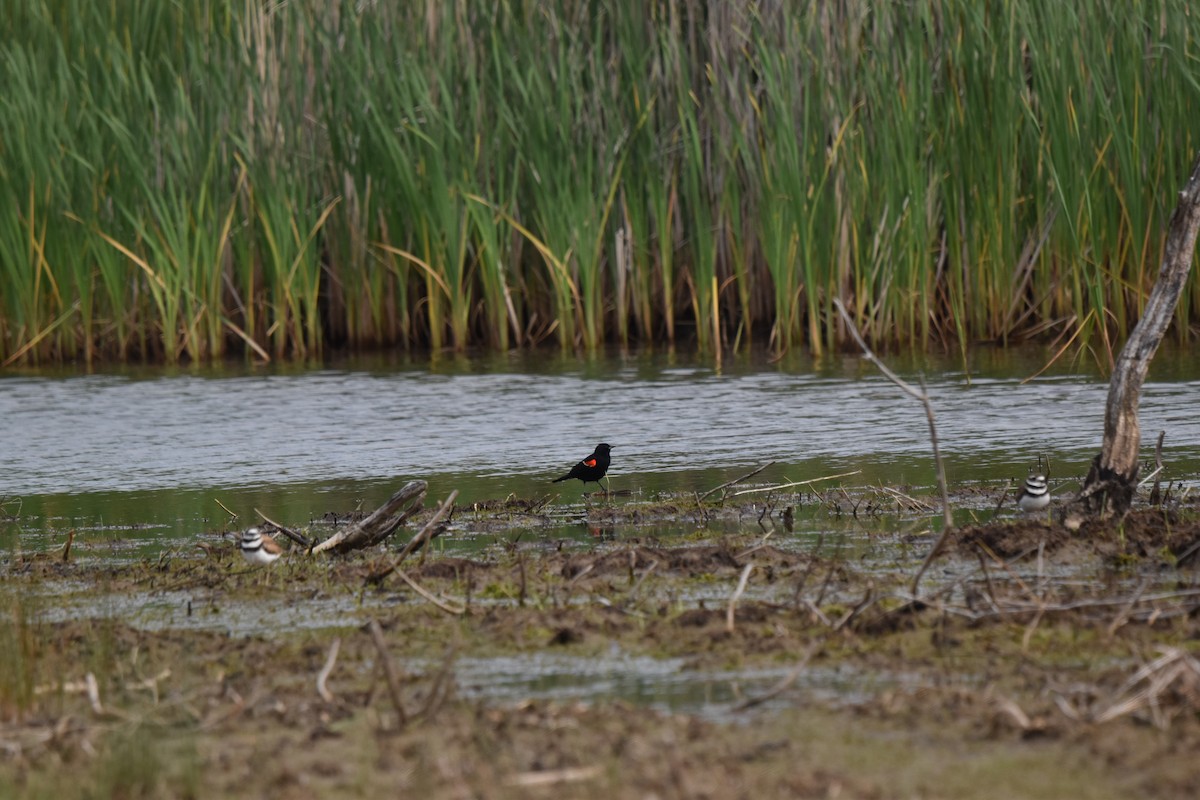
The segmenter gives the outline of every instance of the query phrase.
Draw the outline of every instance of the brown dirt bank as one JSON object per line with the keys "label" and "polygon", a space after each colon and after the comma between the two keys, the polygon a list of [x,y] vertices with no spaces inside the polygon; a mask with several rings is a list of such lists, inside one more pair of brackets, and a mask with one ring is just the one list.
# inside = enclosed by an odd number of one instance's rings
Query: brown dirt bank
{"label": "brown dirt bank", "polygon": [[1099,555],[1114,565],[1139,559],[1156,559],[1177,566],[1193,565],[1200,550],[1200,521],[1175,509],[1163,508],[1142,508],[1133,511],[1119,521],[1094,518],[1052,522],[1043,517],[966,526],[956,533],[953,539],[959,552],[967,554],[978,549],[1007,559],[1040,548],[1053,554],[1066,546],[1078,548],[1084,556],[1091,554]]}

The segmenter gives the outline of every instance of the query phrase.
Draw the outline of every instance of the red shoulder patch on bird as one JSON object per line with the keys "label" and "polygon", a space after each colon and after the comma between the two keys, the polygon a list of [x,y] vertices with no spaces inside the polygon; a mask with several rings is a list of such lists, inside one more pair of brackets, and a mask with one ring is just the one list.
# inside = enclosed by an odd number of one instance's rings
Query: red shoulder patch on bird
{"label": "red shoulder patch on bird", "polygon": [[598,461],[594,458],[588,458],[582,462],[585,466],[590,467],[595,467]]}

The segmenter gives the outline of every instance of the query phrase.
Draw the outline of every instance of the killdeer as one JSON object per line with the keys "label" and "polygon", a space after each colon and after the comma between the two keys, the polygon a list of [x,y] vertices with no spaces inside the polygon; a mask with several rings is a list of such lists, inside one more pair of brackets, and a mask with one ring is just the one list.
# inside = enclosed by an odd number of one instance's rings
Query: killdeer
{"label": "killdeer", "polygon": [[1035,474],[1027,478],[1017,500],[1018,507],[1025,512],[1037,511],[1046,508],[1051,500],[1045,476],[1041,474]]}
{"label": "killdeer", "polygon": [[278,559],[283,551],[279,544],[268,535],[263,534],[257,527],[252,527],[243,532],[240,541],[240,547],[243,557],[250,563],[256,565],[267,565]]}

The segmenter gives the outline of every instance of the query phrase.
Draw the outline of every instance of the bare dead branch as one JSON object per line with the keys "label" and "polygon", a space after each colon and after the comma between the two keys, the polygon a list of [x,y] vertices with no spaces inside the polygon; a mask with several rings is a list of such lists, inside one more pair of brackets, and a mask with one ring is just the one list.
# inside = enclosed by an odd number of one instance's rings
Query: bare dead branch
{"label": "bare dead branch", "polygon": [[1161,477],[1163,469],[1162,450],[1165,434],[1165,429],[1158,434],[1155,450],[1155,460],[1156,468],[1154,474],[1155,481],[1149,499],[1151,505],[1161,505]]}
{"label": "bare dead branch", "polygon": [[737,484],[750,478],[760,473],[777,462],[772,461],[742,476],[722,484],[710,490],[703,495],[699,497],[698,502],[702,502],[711,495],[721,490]]}
{"label": "bare dead branch", "polygon": [[[426,492],[428,484],[424,481],[416,480],[408,483],[394,494],[381,506],[365,518],[341,529],[328,539],[311,548],[312,553],[327,552],[342,553],[376,544],[384,540],[415,511]],[[411,502],[408,509],[398,515],[401,507]]]}
{"label": "bare dead branch", "polygon": [[809,646],[805,653],[790,672],[773,687],[761,695],[749,698],[733,706],[732,711],[743,711],[763,704],[783,693],[794,683],[803,672],[812,658],[819,652],[824,645],[824,641],[818,641]]}
{"label": "bare dead branch", "polygon": [[875,364],[888,379],[905,393],[922,403],[926,413],[942,502],[943,510],[943,530],[915,576],[912,585],[912,594],[917,597],[920,581],[935,557],[940,553],[953,526],[953,522],[943,461],[941,457],[937,435],[934,412],[922,379],[920,391],[901,379],[876,357],[861,336],[840,299],[833,297],[833,302],[843,319],[849,332],[868,360]]}
{"label": "bare dead branch", "polygon": [[316,682],[316,686],[318,694],[325,702],[332,703],[335,699],[333,695],[327,687],[327,681],[336,663],[340,647],[341,640],[340,637],[335,637],[332,643],[324,665],[317,676]]}
{"label": "bare dead branch", "polygon": [[462,615],[466,613],[466,609],[465,605],[457,606],[452,606],[421,586],[410,576],[398,566],[394,566],[393,571],[411,588],[427,600],[443,610],[454,615]]}
{"label": "bare dead branch", "polygon": [[745,489],[734,493],[732,496],[737,497],[749,494],[778,491],[799,486],[809,485],[824,481],[861,474],[862,470],[853,470],[853,471],[826,476],[800,481],[796,481],[775,485],[751,489]]}
{"label": "bare dead branch", "polygon": [[743,569],[739,581],[735,590],[731,596],[727,607],[726,624],[726,630],[731,633],[735,630],[735,610],[738,600],[745,590],[748,580],[754,568],[754,563],[749,563]]}
{"label": "bare dead branch", "polygon": [[263,521],[268,523],[291,540],[302,547],[307,551],[313,546],[308,539],[301,534],[288,528],[273,520],[256,508],[255,511]]}
{"label": "bare dead branch", "polygon": [[864,610],[872,604],[874,597],[874,585],[872,581],[868,586],[861,600],[853,607],[845,612],[842,617],[835,622],[831,628],[835,631],[839,631],[852,621]]}
{"label": "bare dead branch", "polygon": [[368,625],[368,630],[379,655],[382,671],[401,726],[407,724],[407,715],[404,708],[398,677],[386,646],[381,627],[377,620],[372,619]]}
{"label": "bare dead branch", "polygon": [[509,787],[523,788],[544,787],[593,779],[601,775],[603,769],[599,766],[570,767],[558,769],[530,771],[516,774],[506,781]]}

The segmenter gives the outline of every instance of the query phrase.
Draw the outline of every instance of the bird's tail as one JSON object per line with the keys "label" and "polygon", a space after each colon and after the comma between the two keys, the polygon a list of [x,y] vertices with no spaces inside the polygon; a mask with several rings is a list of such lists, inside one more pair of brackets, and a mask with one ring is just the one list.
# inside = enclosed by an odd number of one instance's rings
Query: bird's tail
{"label": "bird's tail", "polygon": [[550,482],[555,483],[560,482],[566,480],[571,476],[568,475],[564,475],[564,476],[554,479]]}

